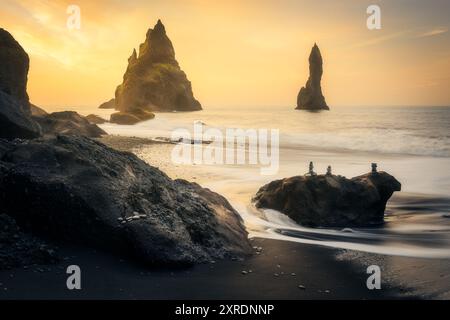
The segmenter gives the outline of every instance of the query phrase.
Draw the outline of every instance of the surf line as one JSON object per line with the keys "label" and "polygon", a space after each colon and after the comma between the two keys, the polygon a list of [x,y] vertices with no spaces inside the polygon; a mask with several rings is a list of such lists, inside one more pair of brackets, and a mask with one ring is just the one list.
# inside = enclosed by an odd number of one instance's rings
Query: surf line
{"label": "surf line", "polygon": [[171,140],[181,142],[174,146],[171,155],[171,159],[174,164],[183,165],[201,164],[212,165],[243,165],[247,164],[252,165],[260,165],[260,171],[261,175],[275,175],[279,169],[279,129],[246,129],[226,128],[224,132],[221,129],[212,127],[204,129],[201,121],[195,121],[193,127],[193,138],[190,131],[185,128],[178,128],[171,132]]}

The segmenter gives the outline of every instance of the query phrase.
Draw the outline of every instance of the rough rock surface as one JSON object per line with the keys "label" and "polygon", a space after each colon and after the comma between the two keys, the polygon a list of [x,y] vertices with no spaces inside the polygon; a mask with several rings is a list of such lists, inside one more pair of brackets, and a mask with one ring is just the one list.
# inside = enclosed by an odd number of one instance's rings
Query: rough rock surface
{"label": "rough rock surface", "polygon": [[0,201],[4,213],[14,217],[19,225],[25,230],[37,235],[72,244],[76,243],[122,253],[127,253],[150,265],[189,264],[213,259],[243,255],[251,252],[245,229],[238,214],[222,196],[194,184],[180,180],[172,180],[158,169],[148,165],[130,153],[116,151],[86,137],[60,135],[56,137],[22,142],[16,141],[0,143]]}
{"label": "rough rock surface", "polygon": [[35,105],[30,103],[30,107],[31,115],[34,116],[44,116],[49,114],[43,109]]}
{"label": "rough rock surface", "polygon": [[96,138],[108,134],[96,125],[91,123],[84,117],[75,112],[71,111],[65,111],[63,112],[56,112],[46,115],[33,117],[36,122],[38,122],[41,127],[43,134],[48,135],[62,134],[73,135],[81,135]]}
{"label": "rough rock surface", "polygon": [[0,270],[37,264],[49,264],[58,262],[57,248],[48,244],[44,241],[22,231],[17,225],[14,219],[7,215],[0,213]]}
{"label": "rough rock surface", "polygon": [[99,107],[101,109],[114,109],[115,107],[115,100],[114,98],[110,100],[101,104]]}
{"label": "rough rock surface", "polygon": [[309,70],[310,74],[305,87],[302,87],[298,95],[297,100],[297,109],[304,110],[310,110],[314,111],[323,110],[329,110],[324,97],[322,93],[321,85],[321,81],[323,72],[323,62],[321,54],[318,47],[315,43],[309,57]]}
{"label": "rough rock surface", "polygon": [[116,88],[115,99],[116,109],[121,112],[133,113],[137,110],[154,111],[188,111],[201,110],[201,105],[193,96],[191,84],[186,75],[181,69],[175,58],[175,52],[171,41],[167,36],[164,26],[159,19],[154,28],[148,30],[145,42],[140,45],[138,56],[135,49],[128,61],[128,66],[123,78],[123,83]]}
{"label": "rough rock surface", "polygon": [[95,124],[103,124],[109,121],[97,115],[93,114],[89,114],[89,115],[84,118],[90,122],[90,123]]}
{"label": "rough rock surface", "polygon": [[307,176],[299,176],[273,181],[260,189],[254,198],[255,204],[258,208],[265,208],[277,210],[285,214],[298,223],[307,226],[336,227],[369,226],[383,223],[386,204],[394,191],[400,191],[401,185],[395,178],[384,172],[377,173],[371,173],[349,179],[341,176],[329,175]]}
{"label": "rough rock surface", "polygon": [[1,91],[15,98],[20,102],[28,102],[29,100],[26,89],[27,85],[27,78],[29,67],[29,58],[27,54],[17,41],[12,36],[12,35],[5,30],[0,28],[0,61],[1,65],[0,72],[0,91]]}
{"label": "rough rock surface", "polygon": [[40,126],[32,119],[29,107],[19,101],[13,97],[0,91],[0,138],[10,139],[19,138],[23,138],[28,139],[38,137],[40,134]]}
{"label": "rough rock surface", "polygon": [[136,110],[132,112],[118,112],[111,114],[110,121],[112,123],[114,123],[124,125],[133,125],[139,122],[153,119],[156,115],[151,112],[150,112],[142,110]]}
{"label": "rough rock surface", "polygon": [[39,127],[31,118],[29,99],[26,90],[29,65],[29,58],[27,54],[17,41],[5,30],[0,28],[0,138],[33,138],[40,135]]}

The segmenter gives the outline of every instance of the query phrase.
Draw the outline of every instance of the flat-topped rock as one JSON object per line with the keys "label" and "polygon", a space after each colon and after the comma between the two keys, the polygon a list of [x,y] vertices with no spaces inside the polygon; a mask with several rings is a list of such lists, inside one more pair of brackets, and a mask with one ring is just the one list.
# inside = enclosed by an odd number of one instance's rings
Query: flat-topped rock
{"label": "flat-topped rock", "polygon": [[297,176],[274,181],[260,188],[254,198],[255,204],[258,208],[273,209],[282,212],[301,225],[317,227],[338,227],[371,226],[383,223],[386,204],[393,192],[401,190],[401,184],[392,176],[384,172],[375,172],[349,179],[331,174],[323,175]]}
{"label": "flat-topped rock", "polygon": [[133,125],[142,121],[150,120],[154,118],[155,114],[154,113],[142,110],[135,110],[131,112],[118,112],[111,114],[110,118],[110,122],[122,125]]}
{"label": "flat-topped rock", "polygon": [[89,122],[87,118],[80,115],[76,112],[72,111],[64,111],[62,112],[56,112],[39,116],[34,116],[33,118],[40,126],[44,135],[55,135],[59,134],[74,135],[80,135],[95,138],[108,134],[94,123]]}

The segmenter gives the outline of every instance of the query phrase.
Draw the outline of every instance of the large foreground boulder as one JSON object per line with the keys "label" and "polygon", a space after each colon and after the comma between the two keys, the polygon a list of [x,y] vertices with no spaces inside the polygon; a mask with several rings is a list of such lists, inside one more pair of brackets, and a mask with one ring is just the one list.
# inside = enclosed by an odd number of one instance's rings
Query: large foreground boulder
{"label": "large foreground boulder", "polygon": [[40,134],[40,127],[32,118],[29,109],[26,104],[5,93],[0,90],[0,138],[10,139],[19,138],[29,139],[38,137]]}
{"label": "large foreground boulder", "polygon": [[29,65],[29,58],[27,54],[17,41],[5,30],[0,28],[0,138],[14,139],[15,138],[34,138],[39,136],[40,132],[39,127],[31,118],[31,114],[28,95],[26,90]]}
{"label": "large foreground boulder", "polygon": [[202,110],[201,105],[194,97],[192,90],[191,83],[187,78],[186,74],[182,71],[175,57],[175,52],[171,41],[168,37],[164,26],[159,19],[154,28],[148,30],[145,41],[140,45],[139,54],[134,50],[128,61],[128,66],[123,78],[123,83],[117,87],[115,94],[115,106],[117,110],[123,113],[134,114],[140,119],[140,113],[135,113],[142,110],[151,112],[156,111],[187,111]]}
{"label": "large foreground boulder", "polygon": [[24,266],[56,263],[59,259],[57,253],[57,248],[48,244],[44,241],[29,234],[23,232],[14,219],[7,215],[0,213],[0,270]]}
{"label": "large foreground boulder", "polygon": [[75,135],[80,135],[95,138],[108,134],[96,125],[92,123],[86,118],[73,111],[64,111],[62,112],[57,112],[33,117],[36,122],[41,126],[42,132],[45,135],[54,135],[58,134]]}
{"label": "large foreground boulder", "polygon": [[251,250],[245,229],[238,214],[223,197],[199,186],[182,180],[172,180],[158,169],[148,165],[130,153],[120,152],[85,137],[60,135],[56,137],[23,142],[15,141],[2,143],[0,165],[0,200],[3,212],[13,217],[23,229],[40,236],[71,244],[81,244],[120,253],[128,253],[149,265],[166,264],[189,264],[214,259],[248,254]]}
{"label": "large foreground boulder", "polygon": [[254,198],[255,204],[258,208],[265,208],[272,209],[282,212],[301,225],[317,227],[335,227],[370,226],[379,224],[384,221],[384,213],[387,201],[392,195],[394,191],[400,191],[401,185],[395,178],[384,172],[376,172],[367,174],[350,179],[340,176],[331,175],[305,176],[298,176],[274,181],[264,186],[259,190]]}

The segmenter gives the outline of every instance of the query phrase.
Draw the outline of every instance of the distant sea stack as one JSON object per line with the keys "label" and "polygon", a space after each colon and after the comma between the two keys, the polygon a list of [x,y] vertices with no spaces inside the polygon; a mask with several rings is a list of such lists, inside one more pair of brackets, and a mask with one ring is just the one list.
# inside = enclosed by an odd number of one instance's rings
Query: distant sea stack
{"label": "distant sea stack", "polygon": [[171,40],[167,37],[165,27],[159,19],[154,28],[148,30],[145,42],[140,45],[139,50],[139,56],[135,49],[128,60],[128,66],[123,78],[123,83],[117,87],[115,94],[115,109],[120,112],[112,116],[111,121],[114,122],[124,120],[129,124],[134,120],[137,122],[151,118],[151,112],[156,111],[192,111],[201,110],[201,104],[194,97],[192,90],[191,83],[187,78],[186,74],[181,70],[179,65],[175,58],[175,52]]}
{"label": "distant sea stack", "polygon": [[317,44],[314,44],[309,57],[309,68],[310,74],[305,87],[302,87],[298,95],[297,100],[297,110],[308,110],[312,111],[325,110],[329,110],[324,97],[322,93],[321,84],[321,80],[323,72],[323,62],[321,54]]}

